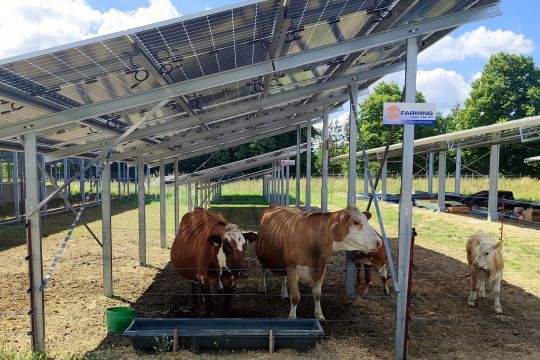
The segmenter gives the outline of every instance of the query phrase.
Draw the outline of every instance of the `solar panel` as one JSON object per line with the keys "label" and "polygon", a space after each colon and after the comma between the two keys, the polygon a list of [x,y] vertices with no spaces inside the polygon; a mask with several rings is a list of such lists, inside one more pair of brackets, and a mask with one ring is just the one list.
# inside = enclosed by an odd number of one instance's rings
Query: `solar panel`
{"label": "solar panel", "polygon": [[[287,57],[348,41],[391,28],[455,13],[471,7],[496,3],[498,0],[434,0],[418,1],[374,0],[289,0],[285,11],[281,12],[283,0],[253,1],[163,22],[10,59],[0,60],[0,128],[55,112],[103,103],[174,84],[218,74],[271,60],[270,48],[277,47],[276,57]],[[195,127],[189,119],[194,115],[211,114],[254,102],[266,97],[272,97],[360,71],[381,68],[404,61],[405,42],[401,40],[380,46],[375,46],[350,56],[342,55],[324,59],[255,77],[212,86],[174,98],[140,129],[157,129],[134,144],[144,146],[176,134],[169,129],[161,131],[160,125],[177,124],[176,133]],[[139,105],[120,111],[105,114],[76,123],[38,132],[39,141],[47,141],[60,149],[98,142],[116,135],[141,119],[157,102]],[[260,117],[276,109],[252,108],[253,113]],[[286,28],[279,29],[282,13]],[[18,92],[19,98],[10,97],[9,92]],[[437,39],[437,33],[422,36]],[[362,86],[368,85],[375,80],[366,80]],[[339,94],[336,90],[322,95]],[[255,121],[253,115],[247,121]],[[196,131],[207,131],[199,127]]]}

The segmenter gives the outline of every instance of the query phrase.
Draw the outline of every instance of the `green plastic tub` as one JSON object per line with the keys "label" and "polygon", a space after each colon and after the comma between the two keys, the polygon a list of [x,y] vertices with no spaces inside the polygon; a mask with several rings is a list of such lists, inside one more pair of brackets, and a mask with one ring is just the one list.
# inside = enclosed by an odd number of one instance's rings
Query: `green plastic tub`
{"label": "green plastic tub", "polygon": [[111,307],[106,309],[104,317],[105,322],[108,332],[114,334],[122,334],[127,328],[131,323],[135,316],[135,309],[128,307]]}

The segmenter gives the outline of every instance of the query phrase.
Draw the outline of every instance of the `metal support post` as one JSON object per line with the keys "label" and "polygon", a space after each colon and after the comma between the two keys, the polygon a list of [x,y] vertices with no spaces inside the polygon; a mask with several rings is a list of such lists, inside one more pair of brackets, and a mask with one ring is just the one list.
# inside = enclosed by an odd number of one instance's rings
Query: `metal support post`
{"label": "metal support post", "polygon": [[321,185],[321,213],[328,213],[328,167],[329,145],[329,131],[328,127],[329,117],[329,108],[327,103],[323,103],[323,121],[322,144],[322,180]]}
{"label": "metal support post", "polygon": [[194,192],[195,190],[194,199],[194,206],[195,208],[199,207],[199,183],[195,183],[194,186]]}
{"label": "metal support post", "polygon": [[[138,200],[139,229],[139,264],[142,266],[146,266],[146,231],[145,208],[145,201],[144,178],[144,174],[139,173]],[[144,161],[143,156],[141,153],[138,158],[138,168],[139,172],[144,172]]]}
{"label": "metal support post", "polygon": [[147,188],[146,190],[147,194],[151,194],[150,193],[151,177],[150,170],[151,169],[149,165],[147,165],[146,170],[146,176]]}
{"label": "metal support post", "polygon": [[[414,125],[404,125],[402,160],[402,169],[401,190],[399,208],[399,248],[398,271],[397,278],[399,286],[399,292],[397,298],[396,331],[395,336],[395,355],[396,359],[403,359],[407,357],[405,345],[406,337],[406,323],[407,291],[409,280],[409,269],[411,246],[412,224],[412,192],[413,170],[414,140]],[[405,77],[405,102],[414,103],[416,99],[416,83],[417,69],[418,37],[407,38],[406,70]]]}
{"label": "metal support post", "polygon": [[284,166],[280,166],[280,203],[281,205],[285,205],[285,168]]}
{"label": "metal support post", "polygon": [[102,240],[103,248],[102,246],[103,256],[103,286],[104,296],[111,297],[113,293],[112,270],[112,234],[111,211],[111,189],[110,185],[111,173],[110,161],[106,160],[103,165],[102,178],[102,201],[101,205],[102,209]]}
{"label": "metal support post", "polygon": [[461,147],[458,147],[456,153],[456,162],[455,183],[455,191],[456,195],[461,193],[461,188],[460,184],[461,180],[462,160],[462,151]]}
{"label": "metal support post", "polygon": [[39,188],[37,166],[36,166],[38,159],[37,150],[36,133],[24,134],[24,151],[25,181],[26,195],[25,202],[27,237],[27,243],[29,267],[30,289],[29,288],[31,310],[29,314],[31,319],[32,351],[43,351],[45,348],[45,322],[44,299],[44,292],[40,288],[43,278],[42,265],[43,267],[40,216],[40,211],[31,211],[39,206]]}
{"label": "metal support post", "polygon": [[[42,174],[38,173],[38,177],[41,179],[40,184],[40,192],[41,196],[40,199],[41,201],[47,197],[46,184],[46,178],[44,174]],[[44,216],[47,217],[48,213],[48,204],[45,204],[43,207]],[[42,155],[40,161],[41,161],[41,165],[46,169],[45,159]]]}
{"label": "metal support post", "polygon": [[434,153],[432,152],[430,152],[428,156],[428,193],[431,194],[433,193],[433,186],[434,166]]}
{"label": "metal support post", "polygon": [[118,193],[118,197],[121,198],[121,164],[119,161],[117,164],[117,179]]}
{"label": "metal support post", "polygon": [[178,170],[179,172],[178,165],[178,160],[175,159],[174,164],[174,206],[175,228],[175,233],[178,231],[180,218],[179,210],[179,184],[178,177],[179,175]]}
{"label": "metal support post", "polygon": [[162,249],[166,248],[166,202],[165,179],[165,164],[164,159],[162,156],[159,163],[160,169],[159,168],[160,182],[160,246]]}
{"label": "metal support post", "polygon": [[300,178],[301,174],[300,161],[301,153],[300,149],[301,141],[301,129],[299,125],[298,124],[296,128],[297,136],[296,157],[296,162],[295,166],[296,174],[296,207],[299,208],[300,206]]}
{"label": "metal support post", "polygon": [[[498,190],[499,168],[500,149],[500,145],[491,145],[490,152],[489,184],[488,207],[488,221],[499,221],[498,206]],[[500,138],[500,134],[494,134],[494,140]]]}
{"label": "metal support post", "polygon": [[131,192],[130,193],[131,179],[131,175],[130,168],[129,164],[126,163],[126,177],[127,191],[127,195],[129,196]]}
{"label": "metal support post", "polygon": [[187,183],[187,200],[188,212],[189,212],[193,211],[192,192],[192,183],[188,182],[190,183]]}
{"label": "metal support post", "polygon": [[312,119],[308,118],[307,123],[307,128],[306,151],[306,189],[305,212],[311,212],[311,162],[312,158],[311,153],[312,137],[311,120]]}
{"label": "metal support post", "polygon": [[[96,166],[96,200],[97,204],[99,204],[101,200],[102,195],[100,189],[100,182],[102,182],[102,178],[101,169],[99,166]],[[110,174],[110,162],[109,164],[109,182],[111,177]],[[109,193],[111,190],[109,185],[109,187]]]}
{"label": "metal support post", "polygon": [[[350,104],[349,127],[349,162],[348,185],[347,206],[356,206],[356,168],[357,158],[356,154],[357,148],[356,144],[357,140],[357,134],[355,115],[354,111],[353,104]],[[354,84],[350,84],[348,88],[352,98],[357,101],[358,96],[358,92],[357,83],[352,83]]]}
{"label": "metal support post", "polygon": [[[68,181],[70,177],[69,164],[69,160],[68,158],[64,158],[63,165],[64,165],[63,174],[63,183],[67,182]],[[69,200],[69,197],[71,193],[70,190],[70,186],[68,186],[65,193],[66,193],[66,200],[64,203],[64,209],[67,210],[68,208],[68,204],[67,200]]]}
{"label": "metal support post", "polygon": [[368,176],[369,169],[365,166],[364,165],[363,178],[364,188],[364,192],[363,192],[365,196],[369,196]]}
{"label": "metal support post", "polygon": [[21,198],[21,183],[19,175],[19,169],[18,152],[14,152],[13,155],[13,166],[14,164],[13,176],[15,183],[14,206],[15,204],[15,216],[16,220],[21,220],[20,206]]}
{"label": "metal support post", "polygon": [[290,166],[287,166],[286,169],[286,183],[285,202],[285,206],[289,206],[290,187]]}
{"label": "metal support post", "polygon": [[[348,86],[351,101],[350,99],[349,132],[349,163],[348,186],[347,206],[352,206],[356,207],[356,169],[357,157],[356,153],[357,149],[357,131],[355,113],[355,105],[353,101],[356,103],[358,98],[358,87],[357,83],[353,83]],[[346,295],[351,296],[355,293],[354,283],[356,272],[356,266],[352,261],[352,253],[348,251],[346,253]]]}
{"label": "metal support post", "polygon": [[446,211],[445,199],[446,185],[446,151],[439,152],[438,187],[438,211],[442,212]]}
{"label": "metal support post", "polygon": [[[85,188],[86,176],[85,172],[82,172],[80,175],[80,187],[81,203],[83,203],[85,202],[86,194]],[[85,167],[84,159],[80,159],[79,162],[80,165],[79,166],[81,170]]]}
{"label": "metal support post", "polygon": [[383,164],[382,166],[381,179],[382,180],[381,187],[381,200],[386,201],[387,199],[387,174],[388,160],[386,159]]}

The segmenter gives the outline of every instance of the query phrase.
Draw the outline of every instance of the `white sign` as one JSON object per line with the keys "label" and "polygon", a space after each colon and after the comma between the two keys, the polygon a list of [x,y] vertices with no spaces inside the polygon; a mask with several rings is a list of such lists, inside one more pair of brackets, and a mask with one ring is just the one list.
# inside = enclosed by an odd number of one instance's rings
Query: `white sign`
{"label": "white sign", "polygon": [[266,174],[264,177],[268,179],[271,179],[272,177],[272,175],[270,174]]}
{"label": "white sign", "polygon": [[383,123],[387,125],[436,125],[436,103],[393,103],[385,102],[383,106]]}
{"label": "white sign", "polygon": [[282,167],[289,166],[294,166],[295,164],[295,160],[281,160],[281,165]]}

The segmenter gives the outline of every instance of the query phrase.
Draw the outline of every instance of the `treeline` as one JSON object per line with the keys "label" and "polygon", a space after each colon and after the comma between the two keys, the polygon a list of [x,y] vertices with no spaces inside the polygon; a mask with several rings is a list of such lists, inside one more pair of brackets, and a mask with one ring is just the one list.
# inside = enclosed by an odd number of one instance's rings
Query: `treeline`
{"label": "treeline", "polygon": [[[540,71],[531,57],[502,53],[491,56],[480,77],[472,82],[469,97],[463,104],[457,104],[448,115],[437,114],[437,126],[416,126],[415,131],[415,138],[420,138],[509,121],[540,114]],[[386,145],[390,128],[382,124],[382,110],[384,102],[399,102],[402,96],[402,90],[394,83],[380,82],[366,100],[359,104],[361,129],[368,149]],[[180,165],[181,172],[190,173],[206,161],[204,168],[216,166],[287,147],[296,145],[296,131],[260,140],[216,153],[182,161]],[[540,177],[540,162],[524,164],[523,158],[540,155],[540,142],[528,142],[501,146],[500,163],[500,172],[505,175],[518,175]],[[462,156],[464,166],[462,173],[473,173],[466,165],[471,164],[470,168],[481,174],[487,174],[489,167],[488,146],[472,149],[463,149]],[[331,141],[330,157],[348,153],[348,124],[332,122],[329,129]],[[312,175],[321,175],[320,147],[314,146],[312,150],[313,158]],[[331,163],[329,169],[330,174],[347,174],[347,161],[338,163]],[[415,159],[415,173],[421,173],[426,164],[426,155],[417,155]],[[400,173],[400,162],[389,162],[389,173]],[[402,141],[402,128],[394,136],[393,144]],[[313,128],[314,143],[318,144],[320,140],[320,132]],[[418,92],[416,96],[416,102],[426,102],[423,94]],[[454,161],[448,161],[448,172],[454,171]],[[372,171],[377,171],[379,164],[371,164]],[[360,161],[358,167],[359,175],[364,169]],[[302,142],[307,138],[305,128],[302,133]],[[448,152],[450,159],[455,158],[455,152]],[[302,175],[306,167],[302,166]]]}

